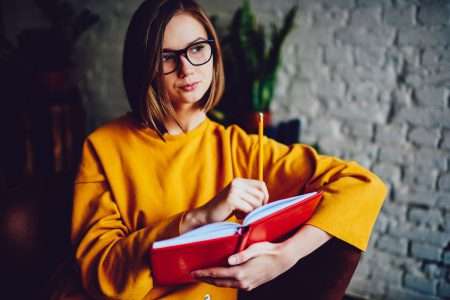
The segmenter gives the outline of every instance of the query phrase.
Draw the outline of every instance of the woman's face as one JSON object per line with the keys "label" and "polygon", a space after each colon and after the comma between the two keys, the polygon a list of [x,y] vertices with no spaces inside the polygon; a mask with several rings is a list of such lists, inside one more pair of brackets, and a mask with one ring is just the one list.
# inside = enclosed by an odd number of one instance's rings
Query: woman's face
{"label": "woman's face", "polygon": [[[213,58],[203,65],[195,66],[190,63],[185,55],[178,55],[178,67],[174,72],[161,76],[164,86],[175,109],[188,106],[191,107],[201,99],[211,85],[213,74]],[[167,25],[164,33],[162,49],[163,47],[162,61],[163,67],[170,71],[176,56],[172,51],[188,48],[189,55],[192,60],[198,59],[197,56],[201,55],[201,51],[207,51],[204,44],[197,44],[197,42],[207,40],[207,33],[203,25],[188,13],[179,13],[172,18]],[[199,62],[204,62],[200,59]]]}

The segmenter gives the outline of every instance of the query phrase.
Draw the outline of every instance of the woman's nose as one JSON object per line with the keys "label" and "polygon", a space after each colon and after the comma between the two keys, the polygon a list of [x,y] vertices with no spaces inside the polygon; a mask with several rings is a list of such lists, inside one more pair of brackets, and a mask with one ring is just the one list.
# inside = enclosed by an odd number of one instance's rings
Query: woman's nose
{"label": "woman's nose", "polygon": [[179,61],[179,73],[180,75],[185,77],[187,75],[191,74],[193,71],[194,66],[193,66],[185,56],[181,55],[180,54]]}

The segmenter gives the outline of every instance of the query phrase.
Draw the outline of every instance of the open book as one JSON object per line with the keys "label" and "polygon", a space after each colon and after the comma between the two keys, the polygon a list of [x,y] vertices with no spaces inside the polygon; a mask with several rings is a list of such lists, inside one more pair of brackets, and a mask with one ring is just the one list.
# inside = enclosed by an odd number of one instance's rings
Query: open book
{"label": "open book", "polygon": [[200,269],[221,266],[227,266],[228,257],[235,253],[243,250],[254,243],[265,241],[275,242],[283,240],[310,218],[319,203],[322,196],[322,192],[314,192],[271,202],[256,209],[247,215],[241,224],[230,222],[220,222],[204,225],[174,238],[158,241],[153,244],[150,253],[151,268],[153,280],[156,285],[170,285],[186,283],[194,281],[189,272]]}

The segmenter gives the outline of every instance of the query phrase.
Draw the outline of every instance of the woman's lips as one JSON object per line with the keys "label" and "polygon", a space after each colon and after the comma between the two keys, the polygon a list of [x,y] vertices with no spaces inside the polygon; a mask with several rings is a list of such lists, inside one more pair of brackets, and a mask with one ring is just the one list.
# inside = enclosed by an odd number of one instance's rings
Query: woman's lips
{"label": "woman's lips", "polygon": [[195,90],[198,85],[199,82],[194,82],[194,83],[181,86],[180,87],[183,91],[188,92]]}

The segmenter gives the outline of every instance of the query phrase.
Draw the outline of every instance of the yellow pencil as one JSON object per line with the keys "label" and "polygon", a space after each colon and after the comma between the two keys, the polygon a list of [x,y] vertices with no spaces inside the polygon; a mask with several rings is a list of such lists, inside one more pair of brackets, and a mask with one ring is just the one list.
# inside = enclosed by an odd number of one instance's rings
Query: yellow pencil
{"label": "yellow pencil", "polygon": [[258,179],[262,181],[263,179],[263,135],[264,119],[263,113],[259,112],[258,124],[259,144],[259,149],[258,166],[259,168]]}

